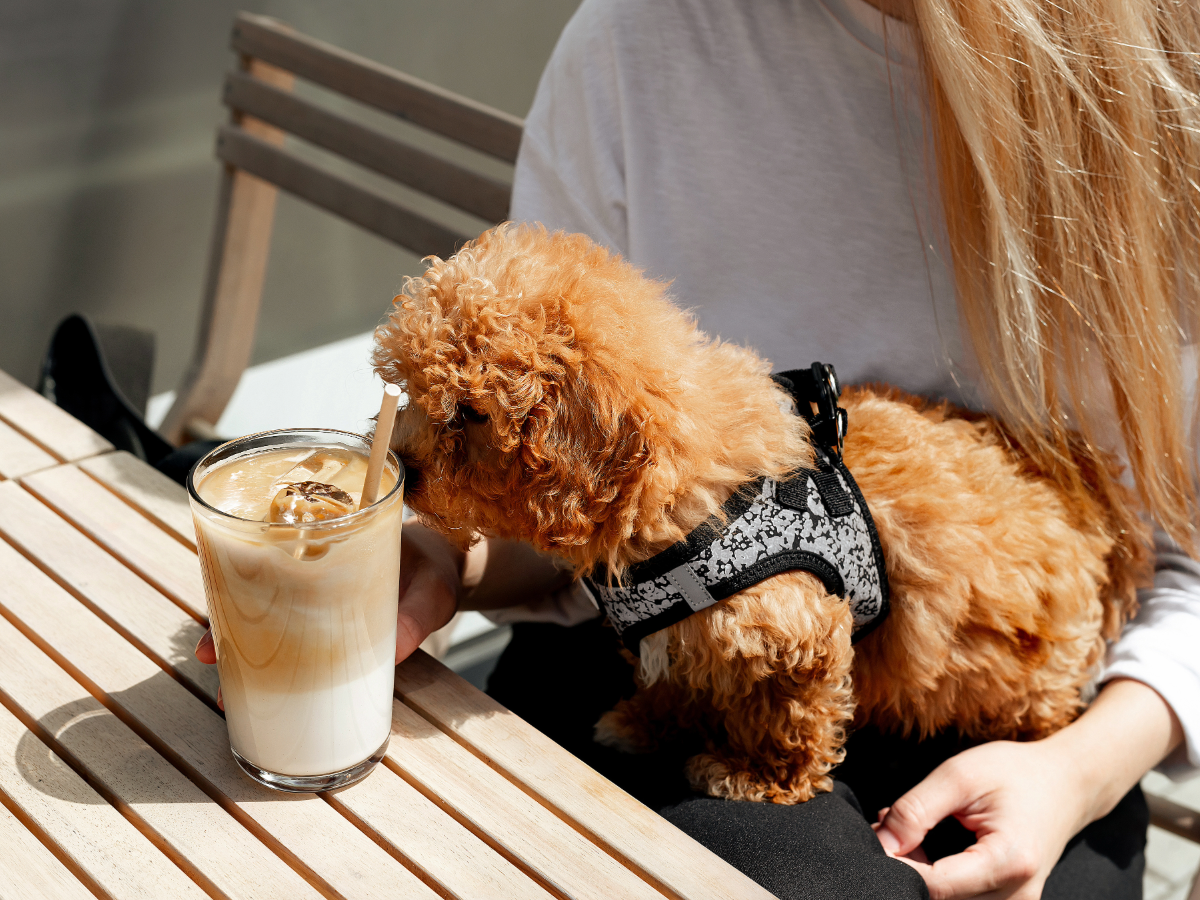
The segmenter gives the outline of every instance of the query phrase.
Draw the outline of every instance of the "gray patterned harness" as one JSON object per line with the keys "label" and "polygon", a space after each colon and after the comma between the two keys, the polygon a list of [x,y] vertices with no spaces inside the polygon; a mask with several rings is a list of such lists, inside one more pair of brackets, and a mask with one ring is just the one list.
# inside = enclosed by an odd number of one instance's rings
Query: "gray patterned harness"
{"label": "gray patterned harness", "polygon": [[[792,394],[813,430],[816,468],[798,471],[784,481],[763,477],[744,486],[723,506],[723,513],[691,533],[685,540],[630,568],[619,585],[600,572],[582,583],[604,610],[626,646],[637,656],[641,639],[768,578],[789,571],[806,571],[818,576],[827,590],[848,600],[854,617],[853,640],[858,640],[882,622],[888,611],[888,588],[882,552],[867,504],[840,456],[846,424],[845,411],[836,406],[837,384],[832,368],[815,362],[810,370],[797,370],[773,377]],[[810,413],[810,402],[817,405],[817,413]]]}

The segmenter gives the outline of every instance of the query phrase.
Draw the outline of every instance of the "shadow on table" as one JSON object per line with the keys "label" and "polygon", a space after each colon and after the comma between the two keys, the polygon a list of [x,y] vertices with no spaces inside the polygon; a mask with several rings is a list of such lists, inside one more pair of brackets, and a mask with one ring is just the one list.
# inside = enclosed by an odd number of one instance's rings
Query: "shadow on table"
{"label": "shadow on table", "polygon": [[[106,802],[84,782],[129,804],[205,802],[204,791],[237,802],[291,802],[314,798],[313,794],[284,794],[260,786],[243,773],[232,757],[226,725],[214,702],[218,684],[216,668],[196,661],[193,650],[205,626],[189,620],[171,636],[168,662],[176,676],[161,670],[128,688],[110,693],[108,706],[91,696],[82,697],[39,716],[36,733],[27,731],[18,742],[15,762],[22,777],[39,791],[73,803]],[[393,722],[393,741],[421,740],[467,721],[508,714],[491,700],[463,683],[433,659],[420,652],[397,669],[397,687],[407,685],[438,708],[420,727],[398,730]]]}
{"label": "shadow on table", "polygon": [[[18,741],[14,761],[23,778],[37,790],[63,800],[82,804],[106,802],[83,785],[82,775],[103,793],[110,793],[128,804],[209,802],[203,792],[211,792],[234,802],[296,802],[317,797],[313,794],[283,794],[258,785],[243,773],[232,758],[224,718],[165,673],[160,672],[127,689],[110,694],[114,709],[132,723],[132,727],[91,696],[62,705],[38,718],[39,735],[27,730]],[[164,751],[162,755],[141,736],[149,734]]]}

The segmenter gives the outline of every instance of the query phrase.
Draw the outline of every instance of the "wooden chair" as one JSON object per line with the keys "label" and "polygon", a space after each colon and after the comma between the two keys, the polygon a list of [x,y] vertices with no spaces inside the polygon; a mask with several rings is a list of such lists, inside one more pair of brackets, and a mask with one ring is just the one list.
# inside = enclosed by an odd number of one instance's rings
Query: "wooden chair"
{"label": "wooden chair", "polygon": [[1179,804],[1169,799],[1153,794],[1147,793],[1147,799],[1151,815],[1151,823],[1163,829],[1196,843],[1200,843],[1200,812]]}
{"label": "wooden chair", "polygon": [[[216,153],[225,166],[195,354],[160,431],[174,445],[193,437],[209,437],[250,359],[269,250],[278,187],[420,255],[447,256],[478,231],[507,218],[511,184],[416,147],[290,92],[298,77],[478,151],[511,167],[522,135],[522,120],[291,30],[277,20],[243,13],[236,18],[231,45],[241,56],[240,70],[226,76],[223,100],[232,112],[230,124],[219,128]],[[481,226],[472,234],[435,220],[382,193],[303,158],[283,146],[288,134],[481,220]]]}
{"label": "wooden chair", "polygon": [[[1177,803],[1170,799],[1147,791],[1146,796],[1150,812],[1151,824],[1200,845],[1200,811]],[[1187,896],[1189,900],[1200,900],[1200,871],[1194,878],[1191,888]]]}

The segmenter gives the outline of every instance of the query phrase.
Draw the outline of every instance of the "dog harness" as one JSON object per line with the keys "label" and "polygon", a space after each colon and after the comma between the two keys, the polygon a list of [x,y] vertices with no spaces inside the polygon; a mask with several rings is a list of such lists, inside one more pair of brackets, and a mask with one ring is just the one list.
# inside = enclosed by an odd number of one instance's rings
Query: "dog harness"
{"label": "dog harness", "polygon": [[833,366],[814,363],[809,370],[793,370],[772,377],[793,396],[797,410],[810,424],[816,457],[814,469],[799,470],[784,480],[763,477],[747,484],[724,504],[722,511],[681,541],[649,559],[631,566],[618,584],[601,571],[581,582],[597,607],[602,607],[628,649],[638,656],[641,639],[775,575],[800,570],[817,576],[829,592],[848,599],[854,618],[852,639],[856,641],[881,624],[889,609],[888,588],[882,551],[871,515],[859,489],[840,457],[847,425],[847,411],[837,406],[838,387]]}

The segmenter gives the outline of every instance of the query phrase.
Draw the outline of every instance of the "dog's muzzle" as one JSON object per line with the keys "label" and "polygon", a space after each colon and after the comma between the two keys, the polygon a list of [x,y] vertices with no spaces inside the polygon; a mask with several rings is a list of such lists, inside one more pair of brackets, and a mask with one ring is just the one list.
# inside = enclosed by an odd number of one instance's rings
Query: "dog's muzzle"
{"label": "dog's muzzle", "polygon": [[420,486],[422,478],[421,470],[413,466],[407,461],[402,461],[405,483],[404,485],[405,495],[410,496],[418,490]]}

